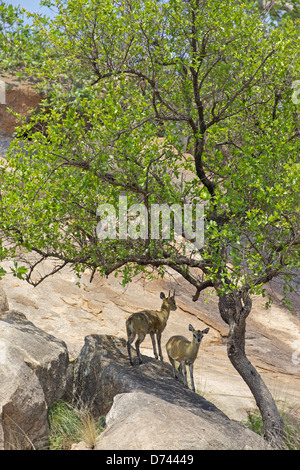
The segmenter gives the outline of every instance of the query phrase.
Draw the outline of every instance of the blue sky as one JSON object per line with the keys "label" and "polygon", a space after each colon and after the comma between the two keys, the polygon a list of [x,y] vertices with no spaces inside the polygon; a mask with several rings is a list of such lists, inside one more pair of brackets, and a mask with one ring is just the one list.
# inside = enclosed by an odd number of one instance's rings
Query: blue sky
{"label": "blue sky", "polygon": [[37,13],[46,14],[46,15],[51,17],[53,14],[49,8],[45,7],[40,7],[40,0],[3,0],[3,3],[12,4],[10,5],[24,7],[24,8],[32,13]]}

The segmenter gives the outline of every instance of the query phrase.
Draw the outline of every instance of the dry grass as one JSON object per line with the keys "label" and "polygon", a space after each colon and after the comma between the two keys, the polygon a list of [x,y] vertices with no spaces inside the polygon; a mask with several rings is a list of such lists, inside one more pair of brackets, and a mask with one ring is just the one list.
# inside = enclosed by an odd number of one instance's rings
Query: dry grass
{"label": "dry grass", "polygon": [[[284,406],[279,407],[279,412],[283,420],[285,429],[285,450],[300,450],[300,409],[288,407]],[[261,416],[258,410],[248,414],[248,419],[245,424],[250,429],[263,437],[263,425]]]}
{"label": "dry grass", "polygon": [[76,408],[73,404],[65,402],[57,402],[50,407],[48,415],[50,430],[50,442],[49,446],[50,450],[68,450],[75,443],[83,441],[92,449],[94,448],[96,440],[99,435],[104,428],[104,421],[100,420],[96,422],[89,410],[81,409]]}

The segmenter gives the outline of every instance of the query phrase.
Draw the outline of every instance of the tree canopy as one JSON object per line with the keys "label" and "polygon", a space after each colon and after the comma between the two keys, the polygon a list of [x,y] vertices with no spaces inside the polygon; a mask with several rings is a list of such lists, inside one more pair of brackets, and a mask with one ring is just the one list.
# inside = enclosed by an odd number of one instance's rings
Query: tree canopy
{"label": "tree canopy", "polygon": [[[36,15],[36,30],[46,46],[38,62],[26,63],[26,73],[35,77],[48,95],[40,109],[25,126],[31,140],[17,140],[9,160],[10,172],[5,174],[6,191],[2,198],[5,231],[16,243],[47,257],[51,254],[64,262],[71,262],[77,271],[90,267],[107,274],[122,267],[128,280],[137,267],[175,265],[185,272],[198,290],[203,284],[188,271],[194,265],[204,270],[205,278],[214,282],[217,276],[231,287],[241,285],[253,290],[279,273],[285,274],[299,262],[295,248],[298,241],[299,177],[299,111],[291,99],[293,81],[298,78],[299,62],[297,43],[299,29],[291,19],[282,20],[280,28],[269,29],[255,4],[250,2],[190,1],[58,2],[60,13],[48,26]],[[95,232],[97,205],[108,201],[117,207],[120,193],[128,197],[128,205],[143,201],[149,209],[153,203],[179,203],[195,201],[205,203],[205,243],[201,250],[201,261],[184,255],[184,245],[179,246],[170,240],[98,240]],[[179,182],[179,172],[191,172],[193,177]]]}

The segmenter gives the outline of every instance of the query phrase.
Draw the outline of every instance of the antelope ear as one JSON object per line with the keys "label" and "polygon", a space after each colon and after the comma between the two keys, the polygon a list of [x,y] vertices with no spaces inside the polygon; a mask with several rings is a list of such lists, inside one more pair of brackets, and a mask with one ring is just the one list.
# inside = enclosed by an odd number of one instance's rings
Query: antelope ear
{"label": "antelope ear", "polygon": [[201,332],[204,334],[207,334],[208,333],[210,328],[207,328]]}
{"label": "antelope ear", "polygon": [[193,326],[190,324],[189,325],[189,331],[193,331],[191,332],[195,331]]}
{"label": "antelope ear", "polygon": [[160,298],[163,299],[165,298],[165,295],[162,291],[160,294]]}

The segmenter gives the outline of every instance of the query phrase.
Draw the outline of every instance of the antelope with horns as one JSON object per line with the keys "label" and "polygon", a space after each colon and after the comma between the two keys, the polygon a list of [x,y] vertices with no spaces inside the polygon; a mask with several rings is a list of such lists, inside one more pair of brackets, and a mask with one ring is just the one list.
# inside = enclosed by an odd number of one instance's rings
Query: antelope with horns
{"label": "antelope with horns", "polygon": [[[182,336],[172,336],[168,341],[166,345],[167,353],[173,369],[174,377],[179,380],[179,374],[183,380],[184,385],[188,388],[187,379],[186,365],[188,365],[190,373],[191,385],[192,390],[195,392],[195,388],[193,374],[193,365],[198,353],[199,347],[203,337],[203,335],[208,333],[209,328],[202,330],[195,330],[191,324],[189,326],[189,330],[193,332],[193,337],[191,342]],[[177,371],[175,365],[175,361],[181,362]]]}
{"label": "antelope with horns", "polygon": [[128,336],[127,344],[128,354],[131,365],[133,365],[133,362],[131,352],[131,345],[137,334],[137,339],[135,343],[136,351],[139,363],[139,364],[143,363],[139,348],[147,333],[150,334],[152,342],[154,355],[157,360],[158,356],[156,348],[155,335],[157,342],[160,360],[163,361],[161,346],[161,337],[162,333],[165,328],[170,312],[176,310],[175,293],[174,289],[174,294],[170,297],[170,290],[167,298],[163,292],[160,293],[160,298],[163,299],[162,305],[160,311],[150,310],[145,310],[133,313],[126,321],[127,338]]}

